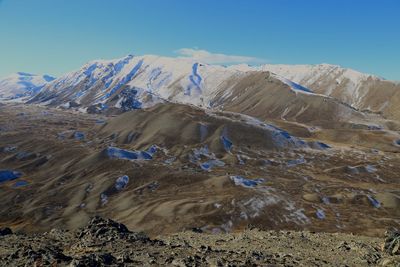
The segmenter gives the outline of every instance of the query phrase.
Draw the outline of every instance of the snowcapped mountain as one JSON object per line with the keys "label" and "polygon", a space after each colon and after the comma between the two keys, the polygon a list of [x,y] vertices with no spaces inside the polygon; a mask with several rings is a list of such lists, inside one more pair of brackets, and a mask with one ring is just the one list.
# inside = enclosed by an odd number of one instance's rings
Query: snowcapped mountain
{"label": "snowcapped mountain", "polygon": [[369,87],[371,83],[387,82],[384,79],[374,75],[362,73],[351,69],[343,68],[341,66],[328,64],[308,65],[299,65],[267,64],[254,67],[244,64],[231,66],[230,68],[245,71],[268,71],[312,90],[316,93],[337,98],[355,107],[362,105],[362,100],[366,92],[365,87]]}
{"label": "snowcapped mountain", "polygon": [[46,84],[56,79],[50,76],[46,75],[41,76],[22,72],[18,72],[7,77],[1,80],[0,81],[0,99],[15,99],[25,97],[32,96],[38,93],[44,86]]}
{"label": "snowcapped mountain", "polygon": [[397,107],[400,105],[400,87],[398,83],[386,80],[377,76],[363,73],[350,69],[343,68],[336,65],[320,64],[318,65],[264,65],[256,68],[256,69],[275,73],[303,86],[310,88],[313,92],[333,97],[350,105],[355,108],[375,113],[379,113],[389,118],[396,119],[400,119],[400,112]]}
{"label": "snowcapped mountain", "polygon": [[[151,55],[134,57],[131,55],[117,60],[101,60],[89,62],[80,69],[62,76],[46,86],[32,101],[41,102],[52,105],[62,105],[67,107],[71,105],[88,107],[92,105],[96,105],[101,108],[110,107],[115,107],[124,109],[148,107],[165,100],[208,107],[215,103],[215,97],[223,92],[223,96],[230,95],[230,81],[234,81],[238,78],[248,76],[248,71],[260,72],[264,70],[254,68],[244,71],[240,68],[203,64],[189,59],[161,57]],[[306,93],[313,93],[311,90],[278,75],[273,76],[280,80],[294,90]]]}
{"label": "snowcapped mountain", "polygon": [[282,78],[283,81],[287,80],[299,84],[304,87],[310,89],[314,93],[332,97],[359,110],[380,114],[387,118],[400,120],[400,110],[397,108],[400,104],[400,86],[399,82],[389,81],[377,76],[363,73],[350,69],[339,67],[341,66],[327,64],[311,65],[273,65],[269,64],[256,67],[252,67],[244,64],[229,67],[241,71],[268,71]]}
{"label": "snowcapped mountain", "polygon": [[153,56],[141,56],[135,57],[131,55],[117,60],[101,60],[89,62],[80,69],[65,75],[46,85],[36,96],[31,99],[29,103],[39,103],[67,108],[78,108],[92,113],[125,111],[153,106],[158,103],[167,101],[177,103],[189,104],[202,107],[242,113],[262,119],[275,118],[305,122],[316,121],[320,124],[326,121],[339,121],[351,118],[362,119],[363,115],[333,98],[314,93],[311,89],[305,87],[277,74],[255,68],[247,70],[216,65],[203,64],[192,60]]}
{"label": "snowcapped mountain", "polygon": [[264,65],[259,68],[260,70],[269,71],[280,75],[290,80],[310,88],[316,92],[326,95],[336,97],[345,102],[354,105],[360,102],[363,95],[363,86],[369,81],[381,81],[382,79],[376,76],[362,73],[351,69],[347,69],[336,65],[324,64],[320,64],[318,65]]}
{"label": "snowcapped mountain", "polygon": [[[238,111],[259,114],[258,117],[269,116],[304,121],[310,120],[310,115],[313,120],[323,120],[320,110],[329,110],[338,114],[342,118],[355,113],[357,109],[383,114],[387,118],[400,119],[400,112],[396,107],[400,102],[400,86],[392,82],[370,75],[328,64],[314,65],[265,65],[252,67],[245,65],[224,66],[204,64],[191,59],[162,57],[153,55],[137,56],[129,55],[121,59],[91,61],[78,70],[66,74],[52,81],[33,87],[23,87],[37,89],[25,89],[22,93],[29,92],[30,98],[29,103],[37,103],[68,108],[72,107],[96,113],[108,110],[127,110],[150,107],[158,103],[167,101],[223,110],[229,107],[237,111],[231,104],[241,107]],[[14,95],[21,95],[20,89],[13,91],[11,86],[2,87],[2,91],[13,92]],[[246,94],[248,99],[242,98]],[[257,99],[252,96],[259,95]],[[304,114],[309,114],[306,119]]]}
{"label": "snowcapped mountain", "polygon": [[161,101],[161,99],[193,104],[200,106],[207,105],[207,101],[211,98],[219,84],[240,72],[219,66],[205,65],[191,60],[152,56],[145,56],[135,57],[130,55],[121,59],[111,60],[92,61],[83,66],[80,70],[66,74],[45,87],[41,93],[32,100],[36,102],[47,102],[51,104],[66,105],[70,102],[80,105],[87,106],[92,105],[122,107],[127,109],[126,102],[132,103],[131,108],[137,108],[149,106]]}

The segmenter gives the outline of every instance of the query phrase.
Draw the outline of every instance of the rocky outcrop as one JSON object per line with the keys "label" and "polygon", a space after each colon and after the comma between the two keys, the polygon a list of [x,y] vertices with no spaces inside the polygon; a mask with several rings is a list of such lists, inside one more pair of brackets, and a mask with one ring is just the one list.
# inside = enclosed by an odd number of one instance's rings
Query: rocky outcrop
{"label": "rocky outcrop", "polygon": [[0,236],[4,236],[12,234],[12,232],[10,228],[6,227],[4,228],[0,228]]}
{"label": "rocky outcrop", "polygon": [[0,237],[0,262],[6,266],[143,266],[257,266],[264,265],[285,266],[330,266],[334,265],[361,266],[374,266],[378,265],[395,266],[400,262],[399,256],[391,255],[379,249],[380,239],[351,235],[285,231],[275,232],[265,232],[257,230],[247,230],[243,232],[234,234],[217,234],[211,235],[192,232],[184,232],[168,236],[159,237],[158,240],[152,240],[144,234],[130,231],[126,226],[112,220],[94,216],[85,227],[73,232],[64,230],[54,229],[47,233],[33,235],[15,234],[8,230],[4,231],[9,234]]}

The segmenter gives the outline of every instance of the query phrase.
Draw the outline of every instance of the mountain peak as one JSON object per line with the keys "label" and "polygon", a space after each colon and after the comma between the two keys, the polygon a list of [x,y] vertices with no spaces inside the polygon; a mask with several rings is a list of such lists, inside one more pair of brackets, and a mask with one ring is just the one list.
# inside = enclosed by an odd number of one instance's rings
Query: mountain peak
{"label": "mountain peak", "polygon": [[6,77],[0,80],[0,99],[12,99],[28,97],[36,94],[43,88],[45,84],[54,80],[55,78],[49,75],[42,75],[42,76],[34,74],[23,72],[17,72]]}
{"label": "mountain peak", "polygon": [[[11,78],[3,80],[0,86],[0,97],[5,98],[12,98],[35,95],[39,92],[45,92],[39,99],[49,99],[46,95],[56,96],[63,95],[63,99],[59,99],[62,103],[72,101],[76,103],[89,102],[96,105],[107,103],[117,95],[120,99],[124,98],[120,94],[124,88],[132,89],[129,95],[135,94],[135,103],[142,103],[134,107],[145,107],[157,103],[162,99],[172,99],[176,102],[204,106],[212,105],[211,100],[217,94],[232,80],[248,75],[252,72],[269,71],[292,88],[298,89],[297,93],[307,92],[327,96],[332,96],[358,109],[363,102],[361,98],[365,95],[364,90],[369,83],[383,80],[375,76],[339,66],[325,63],[314,65],[300,65],[266,64],[258,66],[251,66],[247,64],[241,64],[227,66],[204,64],[192,58],[180,57],[166,57],[155,55],[149,55],[135,56],[130,54],[121,58],[106,60],[102,59],[90,61],[78,70],[66,74],[57,79],[47,75],[39,76],[23,72],[17,73]],[[119,108],[123,100],[112,104]]]}

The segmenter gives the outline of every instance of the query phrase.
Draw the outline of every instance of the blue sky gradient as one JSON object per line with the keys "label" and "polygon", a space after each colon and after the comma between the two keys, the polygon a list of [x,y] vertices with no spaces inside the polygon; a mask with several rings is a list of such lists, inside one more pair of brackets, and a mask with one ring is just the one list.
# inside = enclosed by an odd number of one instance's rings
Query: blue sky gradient
{"label": "blue sky gradient", "polygon": [[284,64],[315,64],[324,63],[337,64],[364,72],[371,73],[393,80],[400,80],[400,1],[396,0],[238,0],[204,0],[198,1],[182,0],[5,0],[0,1],[0,77],[19,71],[41,74],[45,73],[57,76],[78,68],[86,62],[95,59],[106,59],[122,57],[128,54],[140,55],[145,54],[155,54],[167,56],[179,56],[179,50],[183,48],[204,50],[213,53],[225,54],[227,61],[218,63],[233,63],[238,62]]}

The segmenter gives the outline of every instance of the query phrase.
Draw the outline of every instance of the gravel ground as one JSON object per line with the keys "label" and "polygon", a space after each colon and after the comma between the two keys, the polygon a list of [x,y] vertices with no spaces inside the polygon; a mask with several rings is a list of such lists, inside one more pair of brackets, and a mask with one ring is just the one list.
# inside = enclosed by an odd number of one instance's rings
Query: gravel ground
{"label": "gravel ground", "polygon": [[400,266],[400,255],[391,256],[381,251],[381,245],[384,239],[344,234],[336,234],[283,231],[276,232],[270,231],[248,230],[238,233],[213,235],[193,232],[184,232],[150,239],[146,234],[129,231],[124,225],[111,220],[98,217],[94,217],[87,226],[76,231],[67,231],[54,229],[47,233],[31,235],[15,234],[3,229],[0,233],[0,261],[2,266]]}

